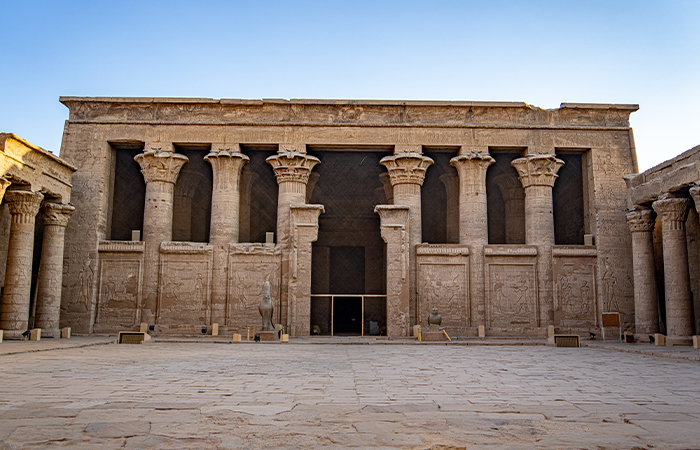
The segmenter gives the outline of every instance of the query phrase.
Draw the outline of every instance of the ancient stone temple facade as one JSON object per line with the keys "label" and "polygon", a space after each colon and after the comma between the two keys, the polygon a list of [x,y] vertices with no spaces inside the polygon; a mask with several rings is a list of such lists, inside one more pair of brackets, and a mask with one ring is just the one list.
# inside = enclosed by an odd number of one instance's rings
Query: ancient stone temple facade
{"label": "ancient stone temple facade", "polygon": [[31,328],[42,328],[44,336],[57,337],[59,330],[65,228],[74,208],[70,205],[71,177],[75,168],[47,151],[28,142],[11,133],[0,133],[0,226],[0,280],[2,291],[0,326],[5,338],[11,339],[22,338],[22,333]]}
{"label": "ancient stone temple facade", "polygon": [[598,332],[603,312],[620,312],[624,330],[635,327],[631,239],[627,224],[625,174],[638,171],[629,116],[637,105],[565,104],[547,111],[524,103],[478,102],[176,99],[152,98],[66,98],[60,99],[70,110],[60,155],[79,169],[73,177],[76,211],[67,228],[61,319],[77,333],[112,332],[148,323],[161,333],[199,333],[202,327],[217,323],[222,333],[245,332],[248,326],[261,325],[257,310],[265,281],[270,281],[276,321],[293,336],[369,334],[370,325],[391,336],[407,336],[415,324],[426,326],[431,309],[438,307],[448,333],[454,336],[476,335],[481,324],[489,335],[545,335],[549,324],[564,332]]}
{"label": "ancient stone temple facade", "polygon": [[676,344],[690,344],[692,336],[700,331],[700,249],[700,225],[698,213],[700,209],[700,145],[672,159],[639,174],[626,176],[629,192],[629,210],[627,217],[633,244],[635,317],[636,331],[642,340],[655,333],[667,334],[667,341]]}

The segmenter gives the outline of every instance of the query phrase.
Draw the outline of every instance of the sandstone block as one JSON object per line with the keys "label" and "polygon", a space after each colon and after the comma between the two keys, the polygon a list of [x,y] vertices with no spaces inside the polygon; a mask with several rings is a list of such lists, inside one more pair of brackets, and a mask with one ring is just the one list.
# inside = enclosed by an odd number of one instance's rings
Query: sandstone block
{"label": "sandstone block", "polygon": [[146,323],[141,323],[140,326],[140,332],[143,333],[147,333],[148,331],[148,324]]}
{"label": "sandstone block", "polygon": [[30,336],[30,340],[33,341],[37,341],[41,340],[41,328],[35,328],[31,330]]}
{"label": "sandstone block", "polygon": [[655,345],[660,346],[666,346],[666,336],[662,334],[658,333],[655,333],[654,336],[655,341]]}
{"label": "sandstone block", "polygon": [[[693,337],[693,347],[696,349],[700,349],[700,336],[696,335],[694,336]],[[2,341],[2,336],[0,331],[0,344]]]}
{"label": "sandstone block", "polygon": [[4,330],[0,330],[0,342],[1,344],[3,340],[3,336]]}
{"label": "sandstone block", "polygon": [[485,326],[483,325],[479,325],[478,328],[478,336],[481,338],[485,338]]}
{"label": "sandstone block", "polygon": [[422,342],[432,342],[439,341],[437,342],[446,341],[446,336],[444,335],[446,334],[441,331],[435,332],[429,332],[422,333],[421,338]]}
{"label": "sandstone block", "polygon": [[233,334],[232,342],[234,343],[241,342],[241,335],[237,333],[235,334]]}
{"label": "sandstone block", "polygon": [[214,323],[213,325],[212,323],[212,336],[218,336],[219,334],[219,327],[218,323]]}
{"label": "sandstone block", "polygon": [[281,337],[281,342],[286,343],[290,342],[289,341],[289,335],[287,334],[282,334]]}
{"label": "sandstone block", "polygon": [[71,327],[65,327],[61,329],[61,338],[65,339],[69,339],[71,336]]}
{"label": "sandstone block", "polygon": [[278,333],[275,331],[261,331],[256,334],[259,334],[261,343],[262,342],[269,342],[278,341]]}

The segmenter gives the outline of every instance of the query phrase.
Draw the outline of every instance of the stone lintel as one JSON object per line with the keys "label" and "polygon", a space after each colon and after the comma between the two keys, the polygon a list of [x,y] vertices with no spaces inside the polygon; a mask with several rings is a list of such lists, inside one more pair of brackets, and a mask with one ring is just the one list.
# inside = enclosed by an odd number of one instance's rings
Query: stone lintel
{"label": "stone lintel", "polygon": [[486,245],[484,248],[484,256],[538,256],[537,246],[531,245]]}
{"label": "stone lintel", "polygon": [[597,246],[564,246],[556,245],[552,247],[552,256],[557,257],[597,257]]}
{"label": "stone lintel", "polygon": [[468,256],[470,252],[468,245],[454,244],[420,244],[416,246],[416,251],[418,256],[423,255],[428,255],[432,256],[436,255],[441,256],[443,255],[448,256]]}
{"label": "stone lintel", "polygon": [[121,253],[144,253],[145,243],[142,241],[100,241],[98,245],[98,249],[99,253],[106,253],[110,252]]}
{"label": "stone lintel", "polygon": [[160,254],[211,254],[213,251],[213,246],[206,243],[182,242],[174,242],[162,242],[160,245]]}

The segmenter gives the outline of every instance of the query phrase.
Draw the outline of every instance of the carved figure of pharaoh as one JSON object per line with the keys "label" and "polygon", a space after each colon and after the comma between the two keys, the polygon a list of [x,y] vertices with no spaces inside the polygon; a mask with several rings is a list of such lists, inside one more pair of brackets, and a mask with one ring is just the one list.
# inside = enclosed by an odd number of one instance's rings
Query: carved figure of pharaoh
{"label": "carved figure of pharaoh", "polygon": [[273,324],[272,319],[274,308],[271,298],[270,291],[270,281],[265,281],[263,288],[263,298],[260,303],[259,307],[259,311],[262,317],[262,331],[274,331],[275,329]]}

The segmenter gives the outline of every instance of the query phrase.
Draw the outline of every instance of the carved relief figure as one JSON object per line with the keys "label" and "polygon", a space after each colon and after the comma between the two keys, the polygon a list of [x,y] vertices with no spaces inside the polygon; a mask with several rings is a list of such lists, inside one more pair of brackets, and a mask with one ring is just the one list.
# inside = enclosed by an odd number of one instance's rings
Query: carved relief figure
{"label": "carved relief figure", "polygon": [[258,309],[260,314],[262,318],[262,331],[274,331],[274,326],[272,322],[274,307],[271,299],[270,288],[270,282],[266,280],[263,286],[263,297],[261,301]]}

